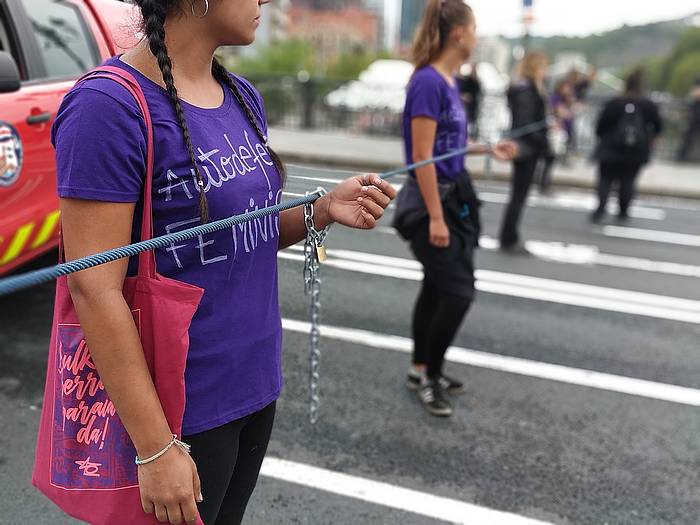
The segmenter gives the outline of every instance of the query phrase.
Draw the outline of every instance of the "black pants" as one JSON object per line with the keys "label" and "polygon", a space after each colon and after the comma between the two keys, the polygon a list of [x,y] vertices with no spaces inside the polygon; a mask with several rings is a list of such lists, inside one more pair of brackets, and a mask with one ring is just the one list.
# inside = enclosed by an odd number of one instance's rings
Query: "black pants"
{"label": "black pants", "polygon": [[415,306],[413,318],[413,335],[414,343],[413,364],[426,364],[428,377],[435,380],[441,375],[446,351],[452,342],[472,302],[470,298],[451,294],[437,287],[433,282],[426,278],[423,282],[422,288]]}
{"label": "black pants", "polygon": [[613,162],[601,162],[599,167],[598,190],[599,205],[596,214],[601,216],[605,211],[610,193],[613,183],[618,182],[619,215],[623,217],[627,217],[630,204],[635,194],[635,188],[636,180],[641,168],[641,164],[628,164]]}
{"label": "black pants", "polygon": [[681,162],[687,161],[691,151],[691,149],[696,139],[700,133],[700,119],[690,122],[684,134],[681,146],[677,155],[677,159]]}
{"label": "black pants", "polygon": [[537,180],[540,193],[547,193],[551,187],[552,173],[553,167],[557,158],[552,154],[541,159],[536,168]]}
{"label": "black pants", "polygon": [[197,506],[204,525],[236,525],[241,523],[247,504],[256,484],[269,441],[274,421],[276,404],[274,402],[260,411],[217,428],[182,438],[191,445],[191,454],[196,464],[201,483],[204,501]]}
{"label": "black pants", "polygon": [[511,192],[509,204],[506,208],[501,229],[500,238],[501,245],[505,247],[513,246],[519,242],[518,228],[524,206],[525,206],[529,191],[540,158],[536,156],[513,161],[513,173],[511,183]]}

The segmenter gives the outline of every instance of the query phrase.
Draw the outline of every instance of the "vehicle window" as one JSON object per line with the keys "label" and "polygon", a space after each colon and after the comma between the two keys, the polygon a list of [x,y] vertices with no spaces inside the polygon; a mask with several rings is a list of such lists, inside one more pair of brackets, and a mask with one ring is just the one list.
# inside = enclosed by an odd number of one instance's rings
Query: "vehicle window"
{"label": "vehicle window", "polygon": [[33,29],[34,34],[49,78],[68,78],[78,76],[96,66],[98,62],[93,39],[77,7],[62,0],[22,0]]}
{"label": "vehicle window", "polygon": [[6,29],[6,23],[3,16],[2,12],[0,12],[0,51],[4,51],[9,52],[10,48],[9,42],[8,33]]}
{"label": "vehicle window", "polygon": [[12,37],[12,33],[10,27],[9,20],[2,4],[0,4],[0,51],[4,51],[10,53],[16,61],[20,74],[20,78],[24,80],[26,78],[18,52]]}

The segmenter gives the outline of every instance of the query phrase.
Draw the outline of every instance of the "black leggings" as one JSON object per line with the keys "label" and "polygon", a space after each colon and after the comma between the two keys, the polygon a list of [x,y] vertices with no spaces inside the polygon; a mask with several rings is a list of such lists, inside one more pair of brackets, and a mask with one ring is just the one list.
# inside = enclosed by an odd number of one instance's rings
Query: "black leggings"
{"label": "black leggings", "polygon": [[614,182],[618,182],[619,215],[623,216],[627,216],[629,207],[634,197],[636,180],[641,169],[641,165],[637,164],[629,164],[609,162],[601,162],[599,169],[598,190],[599,205],[596,213],[602,215],[605,211],[611,189]]}
{"label": "black leggings", "polygon": [[428,377],[435,380],[441,375],[446,351],[452,342],[471,304],[471,299],[449,293],[441,290],[428,279],[424,279],[422,287],[415,306],[413,318],[413,335],[414,343],[413,364],[426,364]]}
{"label": "black leggings", "polygon": [[529,157],[524,159],[514,161],[513,166],[513,172],[511,182],[511,191],[509,203],[506,207],[501,229],[500,238],[500,242],[502,246],[507,247],[514,246],[521,240],[518,231],[520,221],[522,214],[540,157]]}
{"label": "black leggings", "polygon": [[260,411],[217,428],[182,438],[191,445],[191,454],[196,464],[201,483],[204,501],[197,506],[204,525],[236,525],[241,523],[247,504],[256,484],[269,441],[274,421],[276,404],[275,401]]}

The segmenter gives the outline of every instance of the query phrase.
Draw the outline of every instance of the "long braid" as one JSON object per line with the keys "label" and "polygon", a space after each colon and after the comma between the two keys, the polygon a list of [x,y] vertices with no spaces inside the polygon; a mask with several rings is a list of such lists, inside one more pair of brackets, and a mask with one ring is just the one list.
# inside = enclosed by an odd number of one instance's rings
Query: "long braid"
{"label": "long braid", "polygon": [[156,0],[139,0],[144,20],[144,28],[151,52],[155,57],[160,68],[167,92],[173,104],[179,124],[182,130],[199,188],[199,207],[201,224],[209,221],[209,213],[203,178],[196,160],[189,130],[179,98],[172,73],[172,63],[165,42],[165,30],[164,26],[167,14],[167,10],[163,3]]}
{"label": "long braid", "polygon": [[212,71],[215,78],[224,83],[230,88],[238,102],[244,111],[251,125],[254,127],[259,138],[265,145],[274,164],[280,175],[283,185],[286,177],[286,170],[281,160],[274,150],[268,144],[268,137],[262,130],[260,123],[245,100],[239,86],[229,74],[225,67],[214,57],[212,64]]}

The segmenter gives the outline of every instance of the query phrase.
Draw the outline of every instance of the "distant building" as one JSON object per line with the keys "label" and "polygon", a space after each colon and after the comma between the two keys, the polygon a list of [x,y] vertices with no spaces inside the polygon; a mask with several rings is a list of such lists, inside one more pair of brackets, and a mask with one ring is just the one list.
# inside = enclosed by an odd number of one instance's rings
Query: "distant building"
{"label": "distant building", "polygon": [[256,32],[256,39],[253,45],[238,48],[236,52],[244,56],[254,56],[258,53],[260,49],[277,42],[285,40],[288,35],[288,29],[289,21],[288,12],[291,4],[290,0],[277,0],[264,6],[262,10],[261,23]]}
{"label": "distant building", "polygon": [[411,46],[417,28],[420,22],[428,0],[402,0],[400,23],[400,46],[405,49]]}
{"label": "distant building", "polygon": [[387,39],[388,32],[386,11],[385,6],[385,0],[364,0],[364,7],[376,13],[378,22],[377,27],[377,45],[378,49],[390,48],[391,46]]}
{"label": "distant building", "polygon": [[257,39],[267,44],[277,42],[286,38],[288,26],[288,11],[291,4],[290,0],[276,0],[276,1],[266,5],[263,8],[262,22],[257,34]]}
{"label": "distant building", "polygon": [[302,7],[297,7],[293,5],[288,12],[288,36],[292,38],[298,38],[312,42],[322,62],[327,63],[340,53],[362,51],[374,51],[380,48],[380,19],[376,12],[365,8],[353,7],[333,10],[329,9],[317,9]]}
{"label": "distant building", "polygon": [[316,10],[336,10],[354,7],[358,8],[363,5],[363,0],[292,0],[293,7],[299,7]]}

